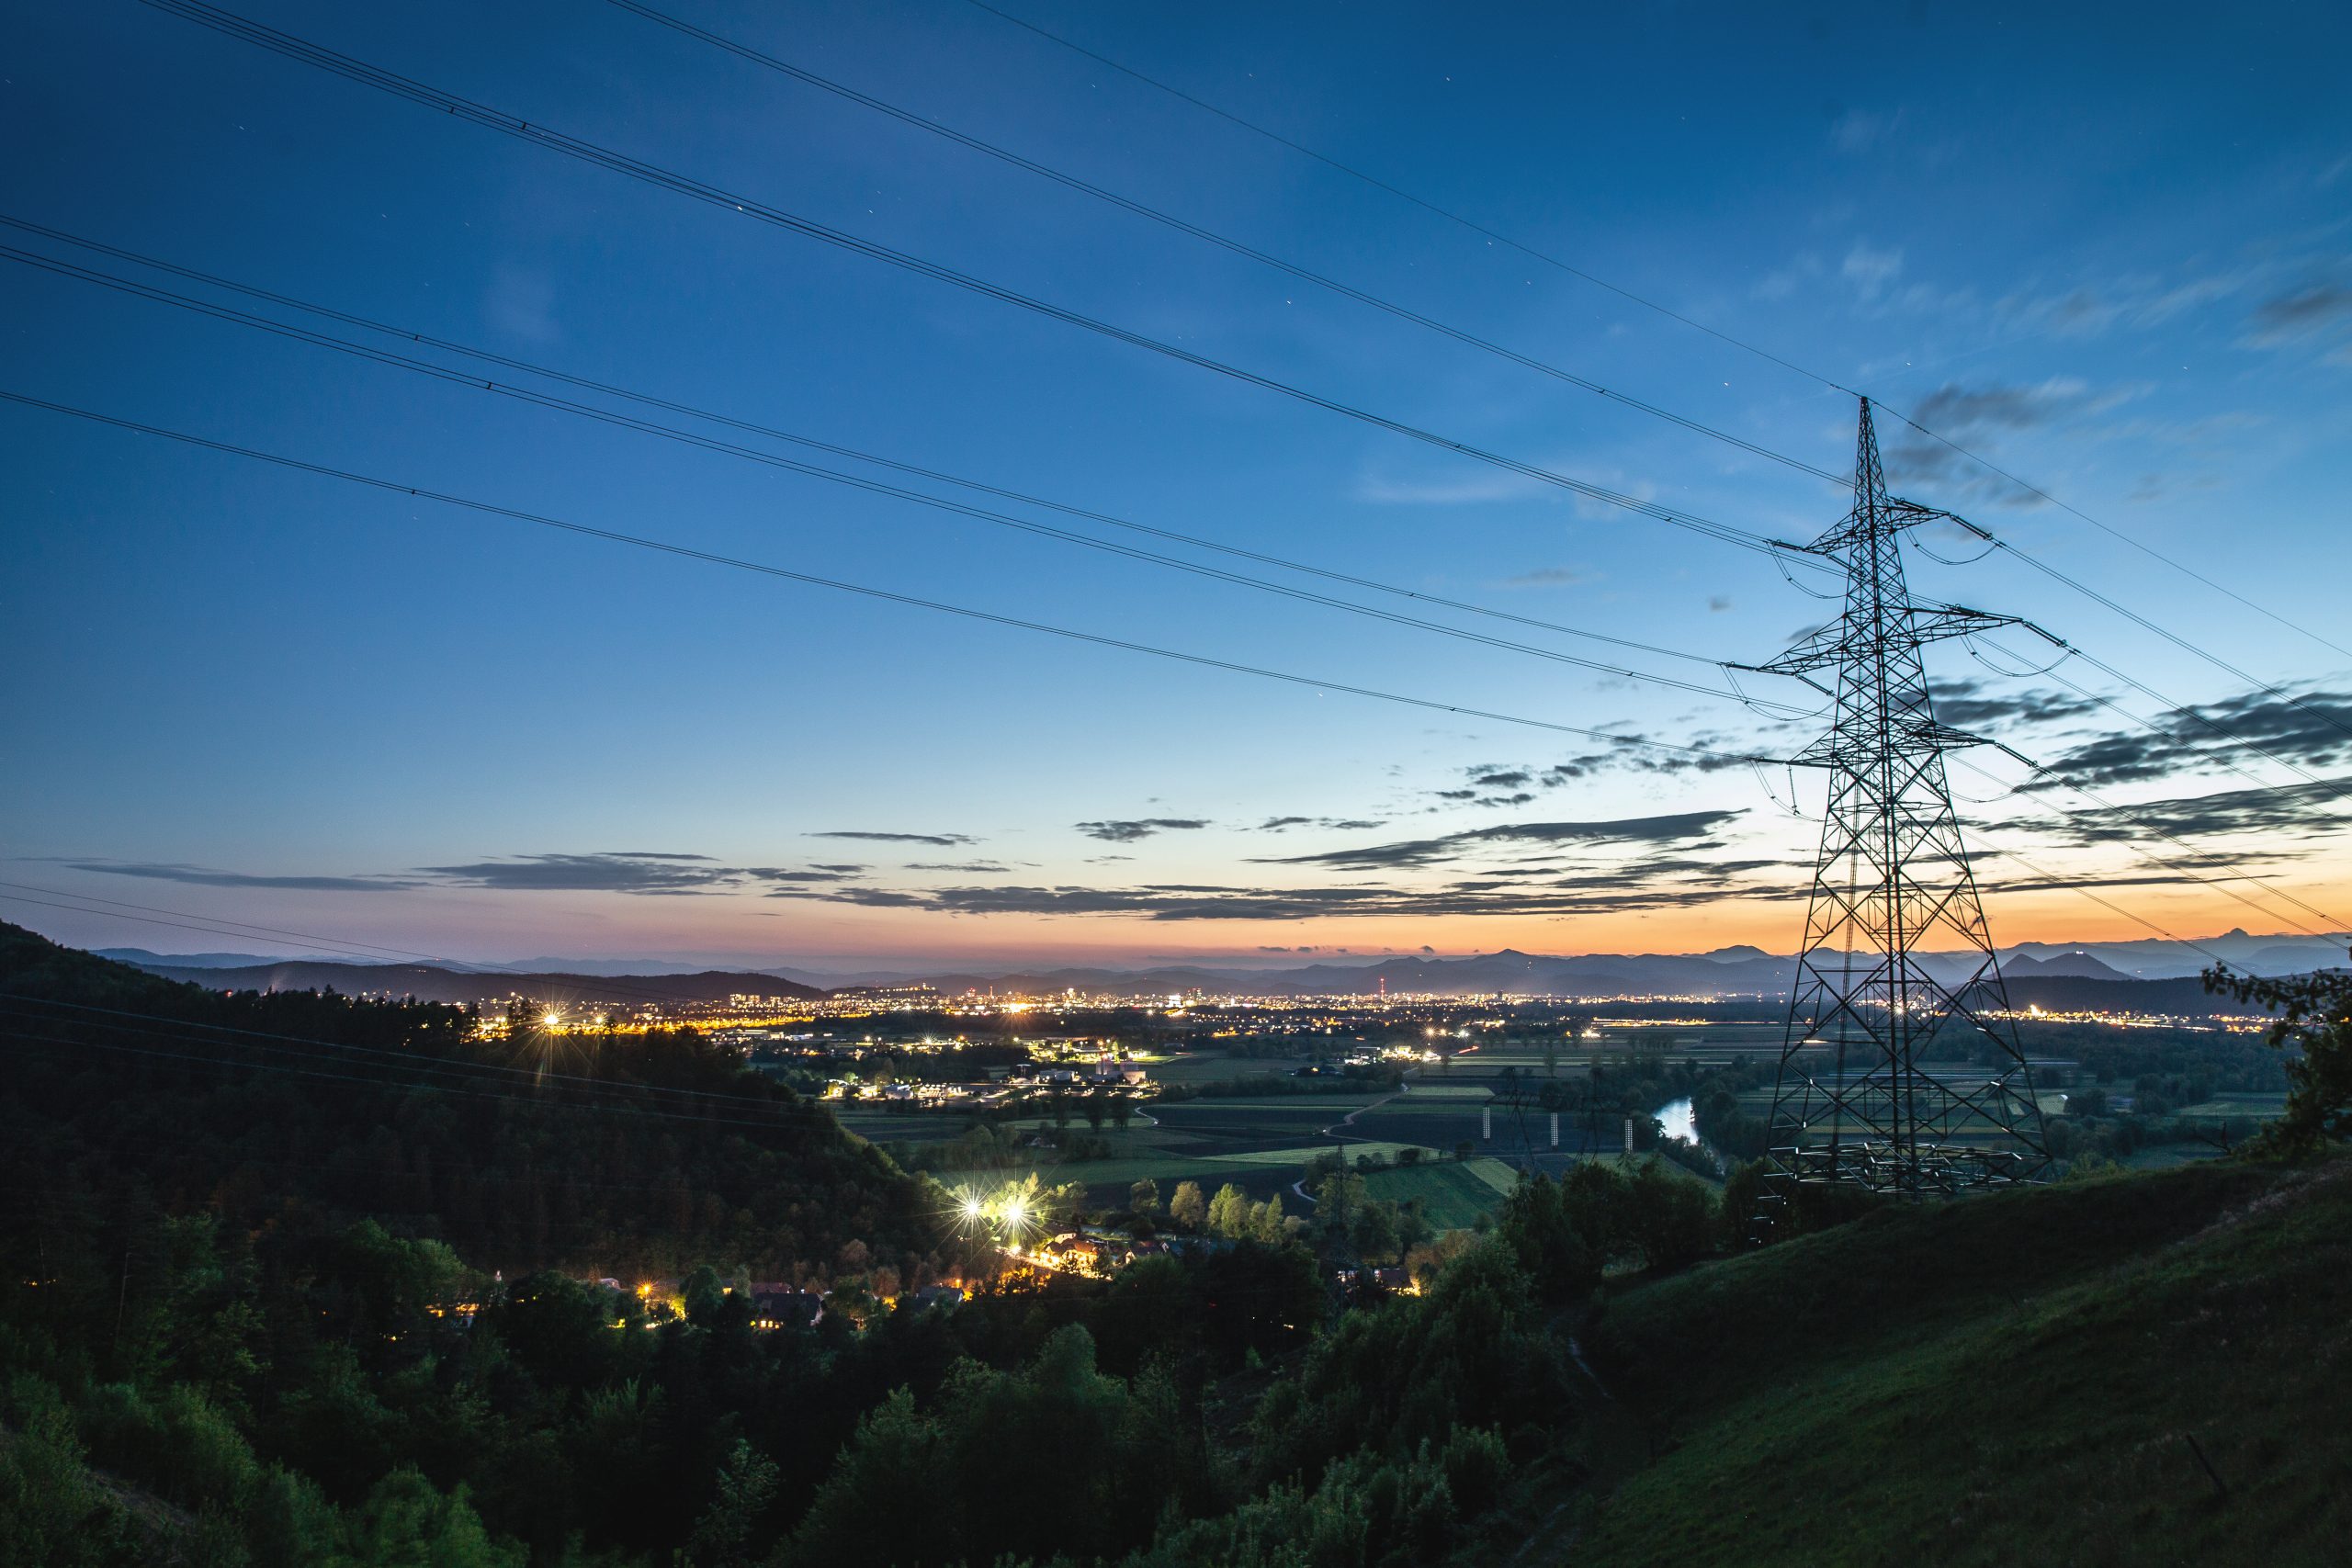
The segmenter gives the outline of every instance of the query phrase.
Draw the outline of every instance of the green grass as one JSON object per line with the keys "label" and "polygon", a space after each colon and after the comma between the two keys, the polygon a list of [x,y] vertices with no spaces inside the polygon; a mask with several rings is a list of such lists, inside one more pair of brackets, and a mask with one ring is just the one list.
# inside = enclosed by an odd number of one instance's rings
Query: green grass
{"label": "green grass", "polygon": [[1426,1217],[1440,1230],[1470,1229],[1481,1216],[1494,1213],[1517,1179],[1517,1173],[1500,1161],[1482,1158],[1465,1162],[1445,1161],[1395,1168],[1368,1174],[1366,1189],[1373,1199],[1400,1202],[1419,1199]]}
{"label": "green grass", "polygon": [[[2352,1509],[2352,1156],[2298,1170],[2229,1161],[2028,1190],[1871,1218],[1616,1294],[1586,1329],[1583,1347],[1611,1393],[1577,1439],[1594,1478],[1578,1498],[1539,1478],[1515,1502],[1521,1531],[1566,1505],[1584,1528],[1541,1532],[1521,1565],[1923,1563],[1959,1565],[2295,1564],[2341,1562]],[[2230,1489],[2221,1499],[2189,1449],[2192,1436]]]}
{"label": "green grass", "polygon": [[1401,1097],[1408,1101],[1431,1100],[1457,1100],[1482,1101],[1492,1098],[1493,1091],[1490,1087],[1479,1084],[1427,1082],[1416,1079],[1412,1082],[1408,1091]]}

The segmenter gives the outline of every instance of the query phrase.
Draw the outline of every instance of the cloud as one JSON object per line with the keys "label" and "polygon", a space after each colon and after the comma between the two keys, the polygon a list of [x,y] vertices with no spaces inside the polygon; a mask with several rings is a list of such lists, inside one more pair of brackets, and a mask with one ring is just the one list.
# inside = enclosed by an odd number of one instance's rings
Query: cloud
{"label": "cloud", "polygon": [[1615,820],[1505,824],[1426,839],[1362,846],[1274,859],[1264,863],[1371,871],[1423,866],[1453,860],[1484,847],[1509,844],[1673,844],[1706,840],[1742,814],[1740,809],[1702,811]]}
{"label": "cloud", "polygon": [[[2314,783],[2228,791],[2205,795],[2138,802],[2124,806],[2066,811],[2066,831],[2075,842],[2084,845],[2143,841],[2155,831],[2179,838],[2264,833],[2305,840],[2322,836],[2335,838],[2352,818],[2352,807],[2339,797],[2339,784],[2324,780]],[[2236,857],[2217,851],[2198,858],[2206,865],[2225,865]]]}
{"label": "cloud", "polygon": [[2045,428],[2062,420],[2106,412],[2146,392],[2145,385],[2133,384],[2096,390],[2079,378],[2055,377],[2032,385],[1992,383],[1972,386],[1949,381],[1921,400],[1912,412],[1918,425],[1937,433],[1932,437],[1908,426],[1896,427],[1883,453],[1890,478],[1904,483],[1930,479],[1965,482],[1971,490],[2020,506],[2042,504],[2042,498],[1969,460],[1956,447],[1995,448],[2003,435]]}
{"label": "cloud", "polygon": [[1804,898],[1808,890],[1794,878],[1767,885],[1733,885],[1713,874],[1663,884],[1616,874],[1542,883],[1474,881],[1425,889],[1370,886],[1261,888],[1193,885],[1122,888],[1009,886],[953,887],[913,893],[856,888],[785,895],[874,907],[915,908],[940,913],[974,916],[1137,916],[1156,921],[1236,920],[1287,922],[1315,919],[1370,917],[1438,919],[1454,916],[1568,916],[1699,907],[1735,897],[1785,901]]}
{"label": "cloud", "polygon": [[1119,843],[1134,842],[1163,831],[1197,830],[1210,826],[1206,819],[1157,818],[1143,819],[1113,819],[1075,824],[1076,831],[1101,841]]}
{"label": "cloud", "polygon": [[1385,825],[1382,819],[1317,818],[1294,815],[1270,818],[1259,825],[1255,831],[1284,832],[1292,828],[1310,826],[1331,830],[1370,830]]}
{"label": "cloud", "polygon": [[2055,773],[2090,784],[2140,782],[2229,764],[2246,765],[2259,751],[2303,766],[2331,766],[2352,761],[2352,694],[2307,687],[2301,692],[2249,693],[2211,704],[2177,707],[2155,716],[2147,728],[2105,734],[2077,745],[2044,763]]}
{"label": "cloud", "polygon": [[1903,112],[1900,108],[1886,114],[1860,109],[1849,109],[1837,116],[1830,126],[1829,138],[1832,147],[1841,153],[1857,154],[1869,151],[1901,123]]}
{"label": "cloud", "polygon": [[702,892],[739,885],[748,875],[745,870],[680,857],[601,852],[582,854],[527,854],[468,863],[418,868],[422,873],[449,886],[531,892],[607,891],[639,894],[674,894]]}
{"label": "cloud", "polygon": [[[1692,736],[1690,744],[1711,747],[1737,746],[1738,754],[1653,750],[1634,743],[1652,738],[1630,732],[1625,746],[1602,748],[1548,763],[1522,765],[1507,770],[1489,765],[1465,770],[1476,783],[1478,774],[1515,777],[1539,790],[1548,790],[1614,771],[1659,776],[1712,773],[1744,765],[1754,741],[1712,732]],[[1482,796],[1476,787],[1433,791],[1434,799],[1479,805],[1524,804],[1526,798]]]}
{"label": "cloud", "polygon": [[1995,429],[2030,429],[2044,424],[2055,413],[2078,402],[2088,389],[2086,383],[2075,378],[2052,378],[2034,387],[1994,384],[1972,389],[1949,382],[1919,401],[1914,414],[1920,422],[1956,438],[1979,435]]}
{"label": "cloud", "polygon": [[828,830],[808,835],[817,838],[893,843],[913,843],[945,848],[975,844],[982,840],[971,836],[954,833],[933,834],[927,833],[857,830]]}
{"label": "cloud", "polygon": [[1855,286],[1865,299],[1874,299],[1901,274],[1904,254],[1900,249],[1887,250],[1873,249],[1865,243],[1857,242],[1841,263],[1841,275]]}
{"label": "cloud", "polygon": [[1502,789],[1515,789],[1522,787],[1531,782],[1531,776],[1527,772],[1514,769],[1503,769],[1474,773],[1471,782],[1474,786]]}
{"label": "cloud", "polygon": [[199,886],[276,889],[307,891],[368,892],[394,891],[424,886],[416,880],[395,877],[322,875],[266,875],[218,871],[181,864],[156,863],[128,863],[96,860],[68,860],[61,863],[80,871],[167,881]]}
{"label": "cloud", "polygon": [[508,334],[537,344],[552,343],[562,335],[554,312],[554,288],[551,276],[545,270],[502,262],[483,297],[483,314],[493,325]]}
{"label": "cloud", "polygon": [[1010,866],[992,861],[975,861],[967,863],[910,863],[903,868],[911,871],[967,874],[1004,874],[1010,871]]}
{"label": "cloud", "polygon": [[2079,716],[2098,710],[2101,705],[2095,698],[2048,690],[2033,690],[2009,694],[1995,694],[1983,682],[1971,679],[1938,680],[1929,682],[1931,703],[1938,720],[1967,731],[1996,728],[2019,722],[2057,720]]}
{"label": "cloud", "polygon": [[1453,506],[1484,504],[1520,500],[1544,492],[1544,485],[1539,480],[1508,473],[1493,472],[1437,480],[1406,480],[1369,475],[1356,484],[1357,499],[1378,504]]}
{"label": "cloud", "polygon": [[2352,288],[2331,281],[2306,285],[2268,298],[2255,308],[2249,321],[2249,340],[2259,347],[2281,347],[2335,334],[2352,323]]}
{"label": "cloud", "polygon": [[[1292,921],[1335,917],[1441,918],[1451,915],[1504,915],[1558,918],[1579,914],[1698,907],[1726,898],[1796,899],[1806,896],[1804,879],[1786,874],[1792,862],[1708,856],[1724,846],[1715,835],[1743,813],[1734,809],[1602,821],[1512,824],[1427,839],[1260,861],[1260,864],[1380,874],[1369,881],[1304,886],[1252,886],[1214,883],[1149,884],[1131,886],[976,885],[910,889],[850,886],[776,888],[774,897],[965,916],[1134,917],[1157,921],[1214,920]],[[1398,886],[1396,874],[1484,858],[1490,863],[1430,886]],[[1566,848],[1635,851],[1634,855],[1600,863],[1560,864]]]}
{"label": "cloud", "polygon": [[836,883],[866,869],[856,865],[819,866],[803,870],[721,864],[701,855],[607,852],[593,853],[520,854],[466,863],[417,868],[419,874],[442,886],[523,892],[615,892],[636,895],[684,895],[716,892],[762,884]]}
{"label": "cloud", "polygon": [[1503,580],[1501,586],[1508,588],[1536,588],[1577,585],[1592,581],[1590,574],[1574,568],[1559,567],[1535,569]]}

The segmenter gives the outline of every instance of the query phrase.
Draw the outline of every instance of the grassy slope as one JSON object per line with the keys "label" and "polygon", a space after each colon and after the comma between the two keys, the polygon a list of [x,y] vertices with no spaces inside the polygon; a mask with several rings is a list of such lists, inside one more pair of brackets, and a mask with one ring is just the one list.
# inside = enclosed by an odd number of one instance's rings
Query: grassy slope
{"label": "grassy slope", "polygon": [[[1602,1312],[1586,1348],[1617,1399],[1615,1430],[1589,1439],[1607,1501],[1560,1512],[1518,1560],[1522,1564],[1875,1562],[2127,1564],[2342,1562],[2352,1515],[2352,1157],[2294,1172],[2228,1162],[2049,1189],[1873,1220],[1626,1292]],[[2230,1489],[2219,1499],[2186,1440],[2192,1434]],[[1530,1523],[1558,1506],[1557,1489],[1527,1500]]]}
{"label": "grassy slope", "polygon": [[1442,1161],[1375,1171],[1367,1178],[1367,1191],[1375,1199],[1400,1202],[1419,1198],[1430,1223],[1441,1230],[1464,1229],[1475,1225],[1479,1217],[1499,1209],[1509,1187],[1516,1182],[1517,1173],[1498,1160],[1478,1159],[1469,1162]]}

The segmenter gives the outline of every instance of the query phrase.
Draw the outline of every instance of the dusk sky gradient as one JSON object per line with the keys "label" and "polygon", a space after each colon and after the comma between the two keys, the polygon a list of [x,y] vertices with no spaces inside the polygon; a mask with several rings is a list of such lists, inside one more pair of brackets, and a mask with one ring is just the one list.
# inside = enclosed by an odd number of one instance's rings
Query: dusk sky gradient
{"label": "dusk sky gradient", "polygon": [[[91,897],[466,959],[627,956],[804,965],[1295,961],[1297,953],[1792,950],[1816,823],[1787,812],[1788,779],[1068,642],[390,495],[16,404],[0,404],[5,896]],[[2276,761],[2229,744],[2085,661],[2012,679],[1952,643],[1931,654],[1951,722],[2081,771],[2191,845],[2004,794],[2024,770],[1989,749],[1953,772],[1973,841],[2026,857],[1981,861],[1997,940],[2123,939],[2168,932],[2340,931],[2352,908],[2338,777],[2352,761],[2352,107],[2346,7],[1102,6],[1007,0],[1012,13],[1892,407],[2314,634],[2297,633],[1883,418],[1892,487],[1959,513],[2297,700],[2267,694],[2013,559],[1909,560],[1916,593],[2030,617],[2157,692],[2256,739]],[[1435,594],[1718,659],[1760,662],[1831,614],[1764,558],[620,176],[359,86],[129,0],[0,10],[0,214],[409,329],[993,485]],[[1819,479],[1400,321],[591,0],[345,6],[239,0],[239,14],[532,121],[1340,401],[1771,538],[1811,539],[1850,499]],[[516,402],[2,262],[0,389],[606,529],[1130,641],[1568,726],[1784,756],[1814,733],[1724,703],[1206,581]],[[664,0],[661,8],[866,93],[1705,424],[1839,474],[1852,467],[1854,401],[1817,381],[1452,224],[959,0],[795,5]],[[0,915],[79,944],[297,953],[319,948],[0,901]],[[1250,566],[1287,583],[1707,684],[1713,671]],[[229,297],[5,227],[0,243],[225,301]],[[2156,723],[2151,731],[2077,697],[2064,676]]]}

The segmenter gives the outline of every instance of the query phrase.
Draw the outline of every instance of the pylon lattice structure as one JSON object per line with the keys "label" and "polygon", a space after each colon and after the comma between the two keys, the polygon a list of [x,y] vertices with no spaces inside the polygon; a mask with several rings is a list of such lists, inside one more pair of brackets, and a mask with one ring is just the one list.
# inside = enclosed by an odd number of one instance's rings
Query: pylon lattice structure
{"label": "pylon lattice structure", "polygon": [[2007,994],[1947,781],[1945,751],[1986,742],[1936,721],[1920,650],[1930,642],[2021,622],[1973,610],[1912,601],[1905,584],[1901,542],[1907,530],[1944,513],[1888,495],[1867,399],[1861,401],[1853,511],[1805,549],[1842,564],[1848,581],[1841,617],[1758,670],[1804,679],[1833,702],[1833,728],[1793,760],[1826,770],[1829,783],[1803,950],[1798,957],[1770,1124],[1770,1167],[1759,1231],[1768,1235],[1800,1184],[1839,1183],[1917,1200],[2040,1177],[2050,1162],[2030,1070],[2009,1021]]}

